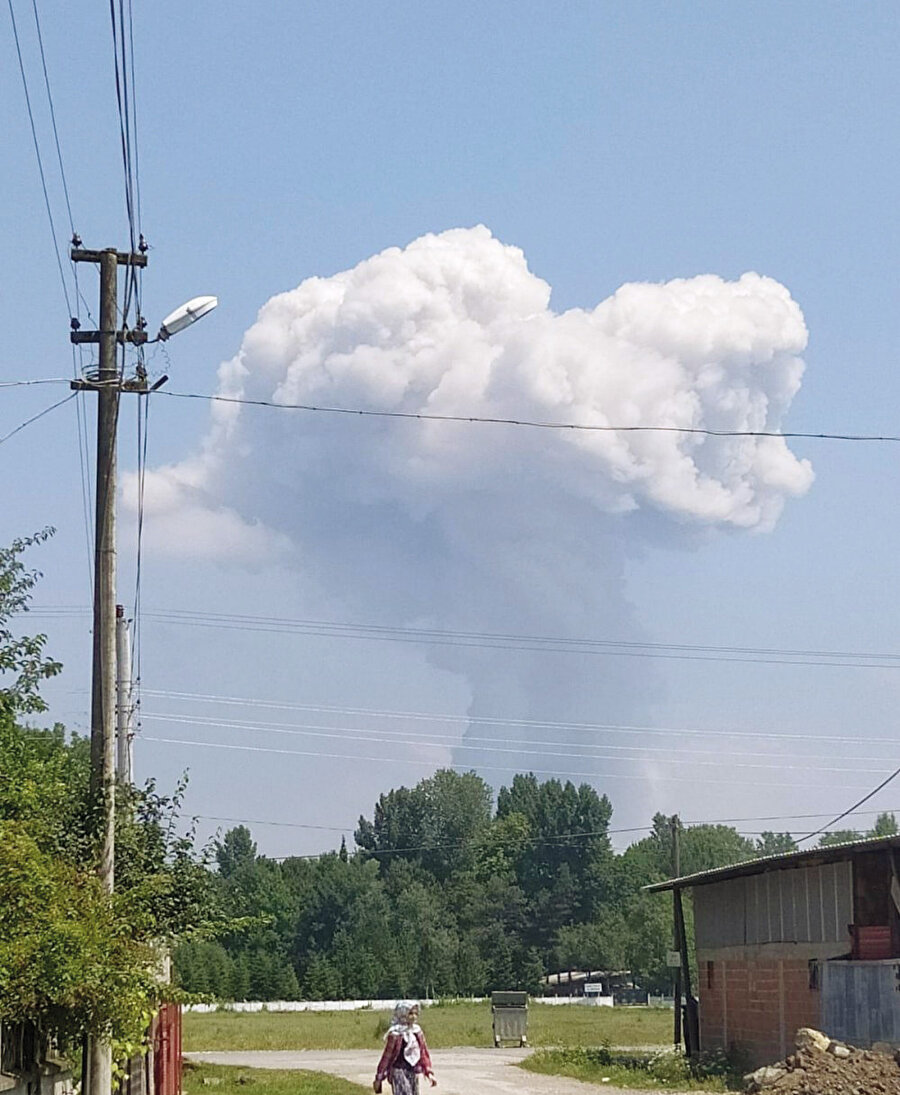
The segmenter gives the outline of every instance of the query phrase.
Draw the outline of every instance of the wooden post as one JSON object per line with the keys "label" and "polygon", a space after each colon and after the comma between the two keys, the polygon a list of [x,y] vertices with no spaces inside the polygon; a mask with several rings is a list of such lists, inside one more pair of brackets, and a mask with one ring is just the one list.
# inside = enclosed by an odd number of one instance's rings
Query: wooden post
{"label": "wooden post", "polygon": [[[681,967],[675,970],[673,981],[674,1015],[674,1044],[676,1048],[680,1048],[682,1043],[682,1011],[681,1006],[682,988]],[[671,851],[672,857],[672,877],[677,879],[680,875],[680,821],[677,815],[673,815],[670,821]],[[673,950],[680,951],[680,940],[678,928],[678,914],[676,906],[676,891],[673,889]]]}
{"label": "wooden post", "polygon": [[682,892],[680,887],[676,887],[673,892],[676,922],[681,960],[681,973],[685,998],[684,1038],[686,1055],[693,1058],[699,1051],[699,1015],[692,989],[687,941],[682,902]]}

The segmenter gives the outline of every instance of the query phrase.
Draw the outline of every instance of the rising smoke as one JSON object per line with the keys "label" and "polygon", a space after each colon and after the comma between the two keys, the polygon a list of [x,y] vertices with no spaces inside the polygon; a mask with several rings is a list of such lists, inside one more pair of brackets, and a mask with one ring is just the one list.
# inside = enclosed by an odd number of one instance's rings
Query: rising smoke
{"label": "rising smoke", "polygon": [[[770,530],[787,501],[809,489],[813,471],[778,438],[716,438],[676,433],[603,433],[279,412],[219,403],[200,453],[147,476],[147,526],[156,541],[189,553],[261,564],[271,557],[311,574],[334,602],[334,617],[482,632],[626,639],[638,637],[623,584],[626,555],[651,531],[657,541],[681,542],[701,529]],[[735,430],[777,430],[801,382],[806,330],[800,309],[782,284],[750,272],[732,283],[711,274],[658,284],[627,284],[592,310],[551,311],[549,285],[529,271],[523,254],[480,227],[425,236],[403,249],[391,248],[334,277],[309,279],[265,304],[235,358],[220,368],[220,394],[278,402],[619,426],[646,425]],[[551,653],[434,647],[432,662],[465,676],[471,690],[470,716],[606,722],[639,716],[653,684],[626,659],[592,659]],[[465,751],[461,763],[497,762]]]}

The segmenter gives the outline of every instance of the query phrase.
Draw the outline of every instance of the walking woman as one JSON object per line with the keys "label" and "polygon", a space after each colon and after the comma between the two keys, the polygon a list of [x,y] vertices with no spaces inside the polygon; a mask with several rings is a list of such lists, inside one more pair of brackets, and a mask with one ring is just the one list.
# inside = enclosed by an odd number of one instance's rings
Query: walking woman
{"label": "walking woman", "polygon": [[418,1095],[418,1078],[421,1073],[427,1077],[432,1087],[436,1085],[429,1053],[423,1032],[417,1021],[419,1016],[419,1005],[414,1002],[398,1002],[394,1009],[391,1024],[385,1038],[385,1047],[376,1072],[373,1088],[376,1095],[380,1095],[384,1079],[390,1083],[393,1095]]}

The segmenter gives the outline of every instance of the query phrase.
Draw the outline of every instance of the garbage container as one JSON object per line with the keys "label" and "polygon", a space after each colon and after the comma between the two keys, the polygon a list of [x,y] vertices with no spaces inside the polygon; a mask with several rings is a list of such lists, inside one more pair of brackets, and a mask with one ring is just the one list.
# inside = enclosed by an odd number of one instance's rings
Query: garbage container
{"label": "garbage container", "polygon": [[527,1045],[527,993],[516,991],[496,991],[491,994],[494,1046],[499,1048],[502,1042],[513,1042],[523,1047]]}

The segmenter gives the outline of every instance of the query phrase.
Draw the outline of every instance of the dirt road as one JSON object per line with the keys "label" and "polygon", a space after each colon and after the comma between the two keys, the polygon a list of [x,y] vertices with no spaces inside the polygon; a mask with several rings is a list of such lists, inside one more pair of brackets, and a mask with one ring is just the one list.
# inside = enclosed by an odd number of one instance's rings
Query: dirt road
{"label": "dirt road", "polygon": [[[545,1076],[513,1067],[529,1055],[530,1050],[506,1049],[456,1048],[439,1050],[433,1054],[438,1085],[434,1095],[471,1095],[474,1091],[493,1095],[586,1095],[600,1091],[613,1095],[635,1095],[607,1084],[593,1085],[563,1077]],[[319,1071],[342,1077],[370,1088],[377,1062],[377,1054],[366,1050],[304,1051],[234,1051],[194,1052],[184,1055],[192,1061],[253,1068],[300,1069]],[[430,1091],[427,1085],[421,1084],[420,1095]]]}

